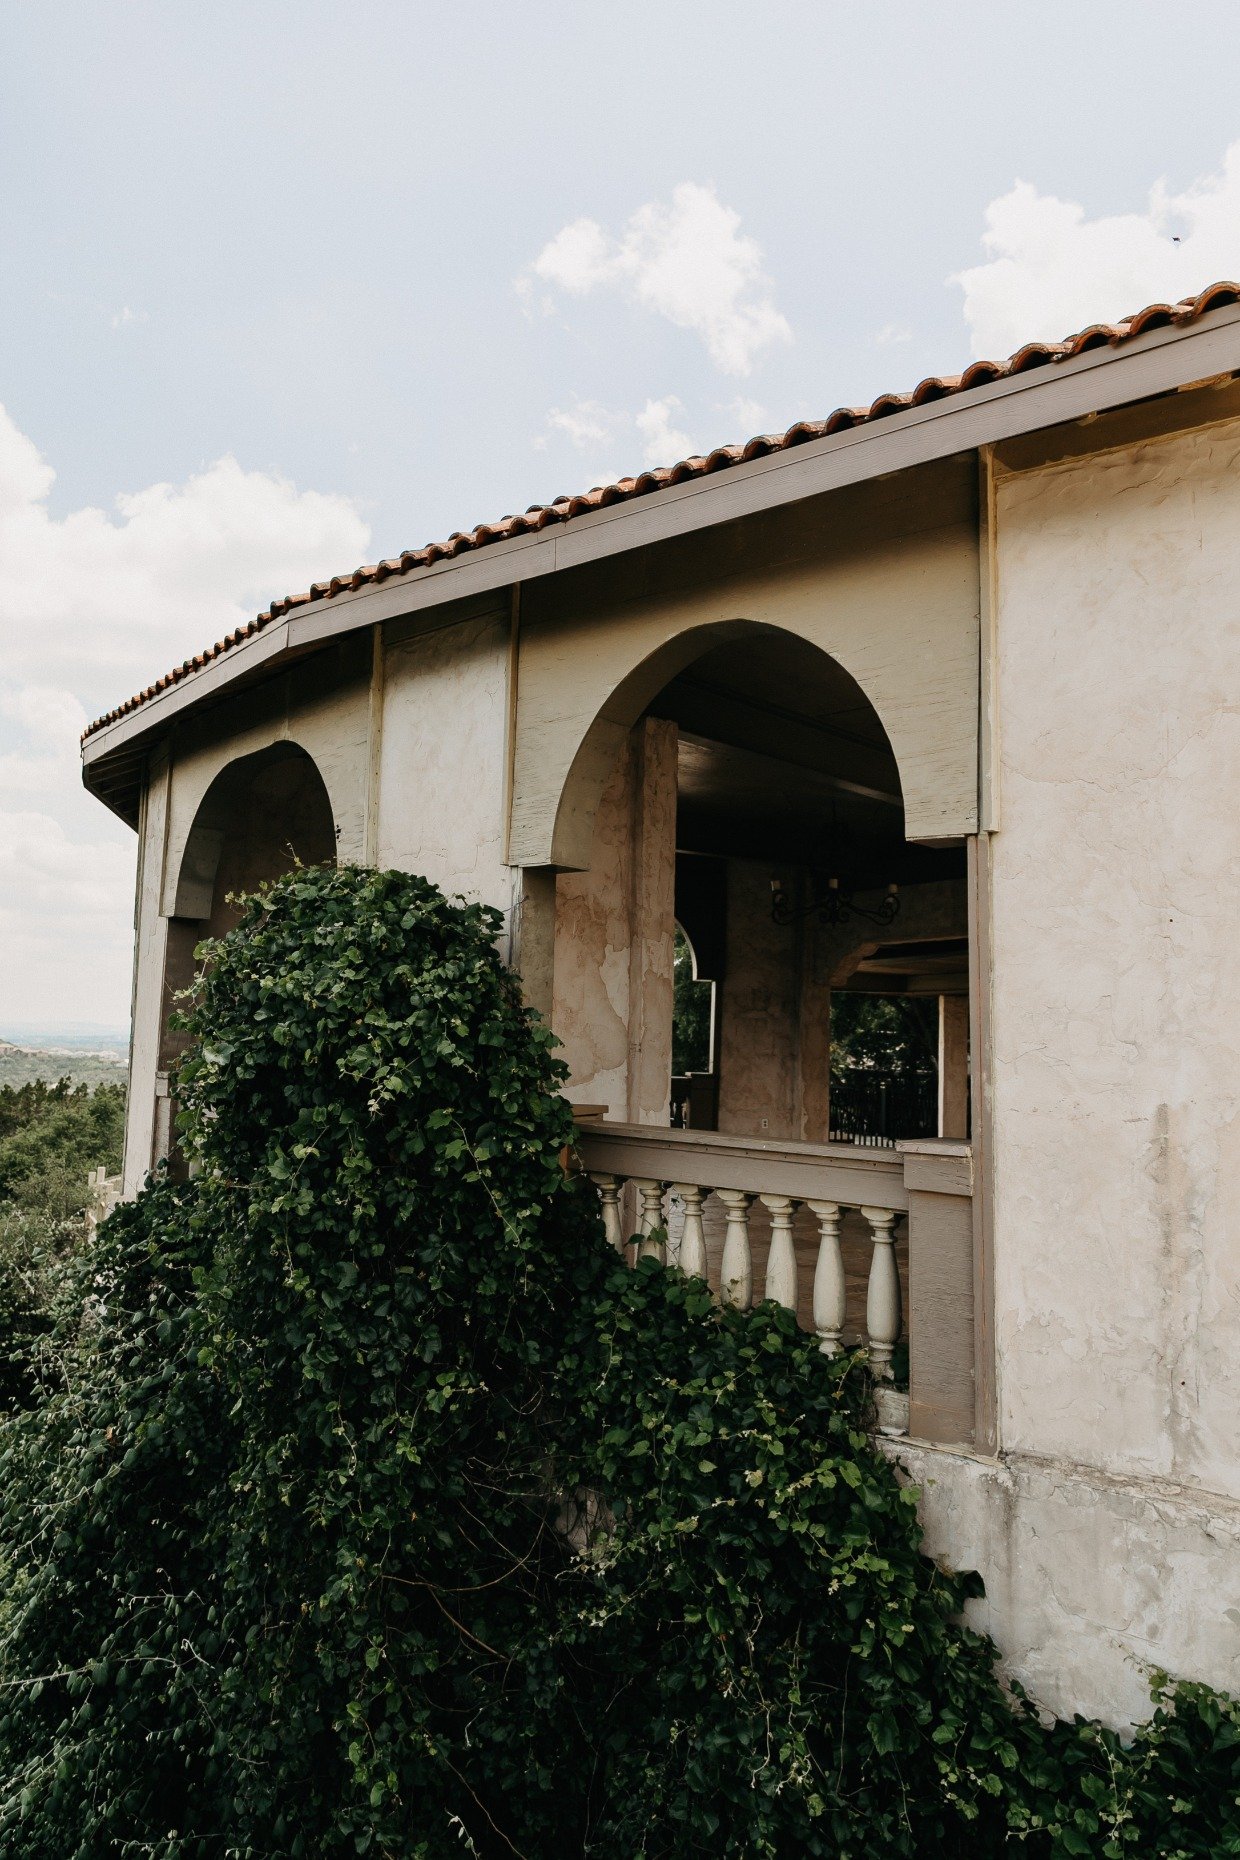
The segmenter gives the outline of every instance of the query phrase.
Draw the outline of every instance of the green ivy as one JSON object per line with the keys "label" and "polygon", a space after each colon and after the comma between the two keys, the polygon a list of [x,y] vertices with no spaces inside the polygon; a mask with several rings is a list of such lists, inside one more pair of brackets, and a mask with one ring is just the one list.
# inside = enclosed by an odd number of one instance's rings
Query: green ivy
{"label": "green ivy", "polygon": [[866,1435],[863,1365],[825,1358],[778,1307],[721,1311],[701,1284],[648,1263],[628,1272],[603,1240],[592,1194],[562,1170],[573,1131],[548,1033],[528,1015],[494,948],[499,919],[405,875],[342,870],[295,873],[250,899],[237,930],[207,950],[178,1083],[187,1181],[157,1180],[111,1217],[64,1290],[41,1398],[0,1437],[0,1854],[18,1860],[280,1860],[284,1856],[440,1856],[779,1857],[1240,1854],[1240,1708],[1200,1687],[1164,1688],[1154,1718],[1128,1748],[1095,1724],[1047,1724],[996,1682],[994,1648],[960,1622],[975,1579],[943,1573],[921,1554],[913,1498]]}

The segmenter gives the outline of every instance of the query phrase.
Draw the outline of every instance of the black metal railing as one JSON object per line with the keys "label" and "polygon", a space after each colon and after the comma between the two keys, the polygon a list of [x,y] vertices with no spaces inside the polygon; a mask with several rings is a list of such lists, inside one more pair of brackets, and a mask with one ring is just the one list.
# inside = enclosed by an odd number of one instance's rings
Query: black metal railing
{"label": "black metal railing", "polygon": [[937,1080],[934,1071],[893,1073],[854,1067],[832,1076],[830,1091],[830,1139],[836,1142],[889,1147],[898,1140],[934,1136],[937,1132]]}

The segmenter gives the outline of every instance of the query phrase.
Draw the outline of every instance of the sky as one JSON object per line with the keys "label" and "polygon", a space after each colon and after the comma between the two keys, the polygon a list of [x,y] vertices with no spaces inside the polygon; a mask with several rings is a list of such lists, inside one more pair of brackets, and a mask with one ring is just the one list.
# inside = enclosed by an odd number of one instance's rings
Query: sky
{"label": "sky", "polygon": [[0,1031],[128,1023],[135,836],[81,789],[77,742],[84,724],[286,592],[553,496],[914,385],[920,379],[1240,274],[1240,10],[1233,0],[1013,4],[907,0],[631,0],[622,8],[525,8],[380,0],[58,0],[54,8],[0,0]]}

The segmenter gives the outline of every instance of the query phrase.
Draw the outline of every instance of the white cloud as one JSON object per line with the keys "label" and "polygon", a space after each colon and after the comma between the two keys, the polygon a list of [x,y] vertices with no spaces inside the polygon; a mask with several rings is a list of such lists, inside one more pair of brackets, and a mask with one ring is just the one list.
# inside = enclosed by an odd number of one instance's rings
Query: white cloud
{"label": "white cloud", "polygon": [[223,458],[180,484],[160,484],[117,497],[113,513],[87,507],[57,518],[46,507],[55,473],[0,406],[0,924],[0,1013],[59,1020],[124,1021],[128,1011],[134,836],[81,789],[77,743],[86,721],[248,620],[270,599],[365,558],[368,527],[346,498],[299,490],[287,481]]}
{"label": "white cloud", "polygon": [[[590,460],[589,474],[593,483],[610,483],[639,469],[671,465],[709,449],[713,445],[747,439],[763,429],[767,409],[755,400],[741,396],[713,406],[708,422],[688,411],[678,395],[649,398],[636,413],[611,409],[594,400],[575,400],[570,406],[553,408],[546,417],[546,429],[532,440],[535,450],[548,451],[555,436],[561,435]],[[608,461],[620,455],[621,465],[613,469]]]}
{"label": "white cloud", "polygon": [[4,901],[0,922],[16,936],[33,931],[42,938],[49,935],[72,951],[76,944],[75,962],[88,956],[87,947],[77,938],[78,922],[72,921],[86,915],[98,934],[100,918],[115,935],[118,924],[126,924],[132,913],[131,867],[125,848],[109,842],[85,843],[72,840],[55,816],[32,809],[0,812],[0,896]]}
{"label": "white cloud", "polygon": [[76,798],[79,780],[76,758],[66,753],[66,745],[77,744],[88,720],[84,706],[71,692],[50,686],[0,687],[0,723],[11,726],[0,734],[0,796],[8,803],[22,798],[32,805],[45,805],[54,792],[63,799]]}
{"label": "white cloud", "polygon": [[563,433],[578,450],[602,442],[606,442],[623,426],[625,417],[611,412],[595,401],[579,401],[567,409],[554,408],[547,414],[547,424],[552,429]]}
{"label": "white cloud", "polygon": [[136,311],[126,304],[111,316],[111,327],[115,330],[146,322],[149,320],[148,312],[142,310]]}
{"label": "white cloud", "polygon": [[[553,408],[546,417],[547,431],[535,438],[535,449],[547,450],[551,435],[560,434],[567,438],[575,450],[586,454],[592,461],[592,481],[605,484],[640,468],[671,465],[699,449],[691,433],[676,425],[686,410],[677,395],[648,399],[636,413],[610,409],[595,401],[576,401],[567,408]],[[618,451],[627,458],[621,469],[603,468],[600,461]]]}
{"label": "white cloud", "polygon": [[580,296],[599,289],[613,289],[702,339],[715,366],[728,374],[748,374],[758,353],[773,342],[791,340],[791,328],[775,304],[772,285],[763,268],[761,249],[752,237],[740,233],[740,216],[721,202],[712,187],[684,181],[674,188],[670,203],[651,202],[634,211],[618,237],[612,237],[595,221],[585,217],[565,225],[539,254],[517,287],[527,299],[532,298],[535,279],[552,289]]}
{"label": "white cloud", "polygon": [[0,999],[0,1037],[6,1032],[4,1016],[27,1021],[35,1018],[53,1026],[84,1020],[123,1026],[128,1018],[135,860],[132,836],[112,834],[95,838],[88,823],[75,834],[32,798],[28,807],[0,811],[0,945],[4,952],[4,976]]}
{"label": "white cloud", "polygon": [[80,736],[88,720],[84,706],[70,692],[50,686],[30,685],[20,689],[0,690],[0,716],[19,724],[28,735],[39,742],[58,746],[66,740]]}
{"label": "white cloud", "polygon": [[964,290],[964,310],[975,354],[1000,358],[1030,339],[1056,340],[1094,321],[1112,320],[1159,300],[1175,301],[1240,272],[1240,141],[1227,148],[1221,170],[1172,195],[1161,181],[1151,189],[1144,211],[1089,218],[1080,204],[1044,194],[1023,180],[987,206],[982,241],[987,260],[952,277]]}
{"label": "white cloud", "polygon": [[298,489],[285,479],[244,468],[227,456],[178,485],[164,483],[115,498],[115,516],[90,506],[53,519],[45,504],[55,474],[0,407],[0,643],[6,675],[24,682],[72,686],[95,713],[252,617],[271,597],[300,589],[312,579],[354,564],[366,553],[369,529],[346,498]]}
{"label": "white cloud", "polygon": [[673,464],[693,453],[696,449],[693,439],[687,432],[677,429],[673,422],[684,410],[683,403],[673,394],[657,400],[649,399],[635,417],[635,424],[643,445],[643,464],[648,467]]}
{"label": "white cloud", "polygon": [[912,330],[906,325],[893,322],[889,322],[876,332],[873,338],[874,346],[881,347],[905,345],[912,340]]}
{"label": "white cloud", "polygon": [[766,408],[758,401],[741,396],[736,398],[720,410],[733,424],[733,433],[747,439],[763,431],[766,418]]}

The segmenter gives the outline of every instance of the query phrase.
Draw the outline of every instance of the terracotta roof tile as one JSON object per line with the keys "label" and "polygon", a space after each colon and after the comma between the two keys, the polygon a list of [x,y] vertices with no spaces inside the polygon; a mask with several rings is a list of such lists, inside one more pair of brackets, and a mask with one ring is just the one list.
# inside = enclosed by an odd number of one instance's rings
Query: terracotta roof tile
{"label": "terracotta roof tile", "polygon": [[961,393],[1169,325],[1191,323],[1213,309],[1240,302],[1240,283],[1222,280],[1195,297],[1172,303],[1157,303],[1114,323],[1096,323],[1058,343],[1027,343],[1004,362],[976,361],[958,375],[926,377],[909,393],[884,393],[866,407],[839,408],[823,421],[799,421],[783,433],[760,435],[741,445],[730,445],[575,495],[557,497],[548,504],[531,506],[525,513],[453,533],[449,538],[311,585],[308,591],[280,598],[248,624],[182,664],[88,726],[82,740],[129,713],[292,611],[509,538],[533,533],[599,509],[865,424],[902,410]]}

